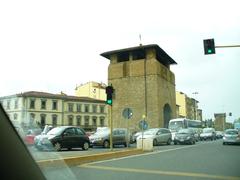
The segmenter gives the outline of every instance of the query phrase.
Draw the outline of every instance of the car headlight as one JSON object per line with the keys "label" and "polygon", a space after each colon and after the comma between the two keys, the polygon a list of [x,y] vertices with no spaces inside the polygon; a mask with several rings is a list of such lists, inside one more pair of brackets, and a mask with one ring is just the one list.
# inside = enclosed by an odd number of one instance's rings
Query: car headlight
{"label": "car headlight", "polygon": [[43,138],[41,141],[42,144],[49,144],[50,142],[48,138]]}
{"label": "car headlight", "polygon": [[185,139],[189,140],[191,138],[189,136]]}

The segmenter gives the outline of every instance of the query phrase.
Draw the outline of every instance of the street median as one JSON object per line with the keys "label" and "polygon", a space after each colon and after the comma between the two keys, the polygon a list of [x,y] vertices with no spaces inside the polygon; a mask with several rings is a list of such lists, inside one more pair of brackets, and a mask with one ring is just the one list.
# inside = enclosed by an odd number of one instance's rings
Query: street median
{"label": "street median", "polygon": [[37,164],[41,167],[50,167],[63,166],[67,165],[68,166],[73,166],[82,164],[87,163],[98,161],[111,159],[116,158],[124,157],[139,154],[143,153],[145,152],[141,150],[143,149],[127,149],[129,150],[113,151],[112,151],[101,153],[87,155],[72,157],[56,159],[52,159],[42,160],[37,161]]}

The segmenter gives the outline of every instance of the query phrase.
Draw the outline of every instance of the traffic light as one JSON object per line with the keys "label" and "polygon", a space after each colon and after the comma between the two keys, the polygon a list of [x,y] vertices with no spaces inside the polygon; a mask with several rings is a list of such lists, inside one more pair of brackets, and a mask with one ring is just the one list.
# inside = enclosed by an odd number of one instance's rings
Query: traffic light
{"label": "traffic light", "polygon": [[207,40],[203,40],[204,46],[204,51],[205,55],[211,54],[215,54],[215,46],[214,39],[205,39]]}
{"label": "traffic light", "polygon": [[106,89],[106,93],[107,97],[106,102],[108,105],[112,105],[112,98],[114,90],[112,86],[107,86]]}

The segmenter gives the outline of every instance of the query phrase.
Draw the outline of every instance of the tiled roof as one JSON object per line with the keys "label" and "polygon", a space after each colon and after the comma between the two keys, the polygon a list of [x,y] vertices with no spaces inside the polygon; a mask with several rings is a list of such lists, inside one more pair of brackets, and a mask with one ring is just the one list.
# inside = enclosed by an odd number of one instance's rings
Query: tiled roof
{"label": "tiled roof", "polygon": [[97,102],[102,103],[106,101],[91,98],[87,97],[70,96],[63,93],[59,94],[54,94],[45,92],[31,91],[27,91],[29,92],[26,92],[22,93],[16,95],[19,97],[33,97],[46,98],[61,99],[65,100],[80,101],[93,102]]}
{"label": "tiled roof", "polygon": [[153,48],[155,49],[157,54],[160,58],[161,59],[157,59],[161,62],[165,64],[177,64],[167,53],[156,44],[151,44],[147,45],[144,45],[133,47],[122,49],[110,51],[102,53],[100,55],[108,59],[110,59],[110,56],[114,54],[119,54],[125,52],[131,52],[136,50],[145,51],[143,50]]}

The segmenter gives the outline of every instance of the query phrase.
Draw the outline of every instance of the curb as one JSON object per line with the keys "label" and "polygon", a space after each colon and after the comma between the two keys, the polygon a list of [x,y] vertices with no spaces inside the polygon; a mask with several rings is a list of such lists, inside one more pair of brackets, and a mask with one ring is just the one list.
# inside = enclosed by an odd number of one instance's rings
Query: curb
{"label": "curb", "polygon": [[57,159],[53,159],[36,161],[39,166],[42,167],[50,167],[66,166],[73,166],[97,161],[110,159],[114,158],[118,158],[132,155],[141,154],[145,152],[141,150],[143,149],[132,149],[130,150],[126,150],[110,152],[106,152],[97,154],[93,154],[89,155],[81,156],[67,158]]}

